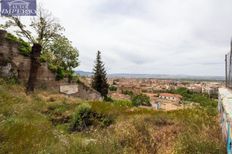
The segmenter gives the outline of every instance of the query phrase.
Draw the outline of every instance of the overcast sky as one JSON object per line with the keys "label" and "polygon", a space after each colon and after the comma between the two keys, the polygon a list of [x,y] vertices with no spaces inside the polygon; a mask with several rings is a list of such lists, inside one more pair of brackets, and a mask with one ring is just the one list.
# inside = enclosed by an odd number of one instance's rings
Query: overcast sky
{"label": "overcast sky", "polygon": [[138,73],[161,74],[175,74],[198,75],[224,75],[224,57],[225,53],[229,52],[232,33],[232,0],[38,0],[45,8],[50,10],[59,20],[66,30],[65,34],[73,43],[78,49],[80,53],[80,65],[76,70],[92,71],[97,50],[102,51],[102,57],[108,73]]}

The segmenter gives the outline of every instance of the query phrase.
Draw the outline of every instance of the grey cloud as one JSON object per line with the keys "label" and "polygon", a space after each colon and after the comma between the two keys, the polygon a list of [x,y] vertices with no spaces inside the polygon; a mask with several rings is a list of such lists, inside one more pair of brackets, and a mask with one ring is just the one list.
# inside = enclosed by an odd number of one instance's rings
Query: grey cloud
{"label": "grey cloud", "polygon": [[[232,20],[231,16],[232,12],[232,0],[226,0],[221,1],[217,0],[138,0],[93,0],[89,1],[83,0],[55,1],[57,0],[37,0],[43,3],[46,8],[52,11],[66,29],[65,33],[79,50],[80,54],[81,65],[77,69],[82,70],[91,71],[93,66],[97,50],[102,51],[102,55],[106,68],[109,73],[119,73],[121,72],[136,73],[179,74],[196,75],[224,75],[224,56],[230,49],[229,44],[232,34]],[[0,18],[0,23],[3,22]]]}

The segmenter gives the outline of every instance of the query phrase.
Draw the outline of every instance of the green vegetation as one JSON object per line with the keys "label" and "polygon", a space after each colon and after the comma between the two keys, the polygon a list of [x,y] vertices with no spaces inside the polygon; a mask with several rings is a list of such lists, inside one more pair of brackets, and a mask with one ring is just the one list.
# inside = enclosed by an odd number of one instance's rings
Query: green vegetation
{"label": "green vegetation", "polygon": [[150,101],[150,99],[147,95],[141,94],[137,95],[132,96],[131,101],[132,99],[132,103],[134,106],[138,106],[142,105],[147,106],[151,106]]}
{"label": "green vegetation", "polygon": [[114,102],[114,100],[109,96],[105,97],[104,96],[104,101],[107,102]]}
{"label": "green vegetation", "polygon": [[147,95],[143,94],[135,94],[131,91],[126,90],[121,92],[125,95],[129,95],[132,103],[132,105],[137,107],[142,105],[145,106],[151,106],[150,101],[150,99]]}
{"label": "green vegetation", "polygon": [[176,90],[172,90],[171,93],[179,94],[183,96],[183,101],[189,102],[193,102],[201,104],[199,105],[201,106],[212,114],[217,114],[217,100],[209,98],[210,97],[206,94],[198,93],[189,91],[188,89],[184,88],[179,88]]}
{"label": "green vegetation", "polygon": [[[36,51],[39,54],[41,62],[47,62],[50,69],[56,73],[56,79],[60,80],[66,77],[70,80],[68,80],[70,83],[74,75],[73,69],[79,65],[78,59],[79,55],[78,50],[74,47],[73,47],[71,42],[63,35],[64,27],[59,24],[49,11],[39,7],[37,16],[30,20],[28,24],[26,24],[18,17],[7,17],[6,23],[0,26],[0,27],[4,29],[13,28],[15,34],[26,39],[30,44],[27,43],[21,39],[19,39],[11,34],[7,34],[7,39],[19,43],[19,49],[20,53],[26,56],[30,56],[29,52],[34,53],[32,50]],[[38,69],[37,65],[33,65],[34,74],[30,74],[30,79],[27,86],[27,91],[29,92],[35,91],[33,86],[36,81],[36,76]],[[37,58],[32,58],[32,62]],[[30,46],[31,43],[32,49]],[[31,56],[34,56],[33,54]]]}
{"label": "green vegetation", "polygon": [[96,63],[93,70],[94,73],[92,83],[92,88],[99,92],[104,98],[106,98],[108,94],[108,90],[109,86],[107,82],[107,77],[106,77],[107,75],[105,70],[104,65],[101,59],[101,52],[99,51],[97,52]]}
{"label": "green vegetation", "polygon": [[[89,102],[70,97],[68,98],[51,91],[37,91],[32,95],[26,95],[24,87],[13,82],[7,82],[1,79],[0,81],[0,153],[89,153],[175,153],[180,154],[187,153],[191,154],[200,153],[226,153],[225,148],[225,144],[221,137],[221,131],[217,117],[213,114],[207,111],[205,107],[198,107],[169,112],[157,111],[134,107],[129,102],[123,101],[117,101],[117,103],[99,102]],[[70,132],[70,128],[76,128]]]}
{"label": "green vegetation", "polygon": [[30,44],[19,38],[18,38],[12,34],[11,33],[7,33],[6,39],[8,39],[8,40],[13,42],[18,43],[19,46],[18,49],[22,55],[27,56],[29,56],[31,51],[31,47]]}
{"label": "green vegetation", "polygon": [[59,35],[45,48],[41,56],[42,61],[44,61],[48,63],[49,69],[56,73],[56,79],[59,80],[64,79],[62,78],[67,77],[71,83],[72,77],[73,79],[74,73],[73,68],[76,68],[79,64],[78,60],[79,54],[78,50],[72,46],[71,42],[64,36],[61,36]]}
{"label": "green vegetation", "polygon": [[90,125],[91,125],[91,118],[92,114],[91,107],[89,104],[81,104],[81,105],[77,107],[75,112],[74,113],[73,120],[72,120],[70,129],[73,131],[77,130],[78,131],[84,130],[84,129]]}
{"label": "green vegetation", "polygon": [[123,89],[122,94],[131,96],[131,97],[135,94],[131,91],[127,90],[124,91]]}
{"label": "green vegetation", "polygon": [[105,127],[111,125],[113,121],[113,118],[109,116],[103,115],[105,114],[98,113],[92,110],[90,105],[86,103],[82,103],[84,104],[79,105],[75,110],[70,126],[70,130],[73,131],[82,131],[86,129],[90,126],[95,125],[99,125]]}
{"label": "green vegetation", "polygon": [[172,91],[172,93],[176,93],[182,95],[183,97],[184,102],[187,103],[191,102],[198,103],[202,109],[204,109],[208,114],[216,116],[217,114],[217,99],[210,98],[208,94],[192,92],[185,88],[180,88],[174,91]]}
{"label": "green vegetation", "polygon": [[113,85],[110,85],[109,88],[110,91],[117,91],[117,87]]}
{"label": "green vegetation", "polygon": [[[42,53],[40,57],[40,61],[43,62],[47,62],[50,70],[51,70],[56,73],[56,78],[57,80],[61,80],[67,77],[70,81],[75,77],[74,73],[72,69],[78,66],[79,65],[78,60],[79,54],[77,49],[73,47],[72,47],[71,43],[68,39],[63,36],[59,36],[50,43]],[[13,42],[17,43],[19,45],[18,49],[22,55],[26,56],[30,56],[31,51],[31,47],[30,44],[19,38],[10,33],[7,33],[6,39]]]}
{"label": "green vegetation", "polygon": [[113,103],[118,106],[123,106],[132,107],[133,105],[131,101],[125,100],[114,100]]}

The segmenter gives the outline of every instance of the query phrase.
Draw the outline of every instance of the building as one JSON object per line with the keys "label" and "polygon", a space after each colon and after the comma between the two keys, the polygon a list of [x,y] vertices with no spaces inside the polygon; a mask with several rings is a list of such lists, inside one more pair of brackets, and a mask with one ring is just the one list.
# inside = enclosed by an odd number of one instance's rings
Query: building
{"label": "building", "polygon": [[201,93],[202,91],[202,87],[200,86],[193,86],[195,85],[187,87],[187,89],[193,92]]}
{"label": "building", "polygon": [[130,85],[129,84],[125,85],[120,85],[118,86],[118,90],[116,90],[120,93],[129,92],[133,92],[135,94],[140,94],[142,92],[140,87],[134,85]]}
{"label": "building", "polygon": [[218,94],[218,89],[221,87],[218,85],[208,85],[204,87],[203,86],[202,91],[204,93],[208,93],[206,94],[210,95]]}
{"label": "building", "polygon": [[173,101],[175,101],[180,102],[182,98],[182,96],[177,94],[165,93],[161,93],[159,96],[159,98],[168,100]]}
{"label": "building", "polygon": [[161,109],[161,103],[159,102],[155,103],[150,103],[152,104],[152,108],[156,109],[157,110]]}

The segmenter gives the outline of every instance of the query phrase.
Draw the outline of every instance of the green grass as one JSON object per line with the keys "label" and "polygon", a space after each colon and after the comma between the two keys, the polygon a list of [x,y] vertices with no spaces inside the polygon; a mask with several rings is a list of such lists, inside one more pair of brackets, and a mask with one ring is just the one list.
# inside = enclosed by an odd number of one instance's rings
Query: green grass
{"label": "green grass", "polygon": [[31,51],[31,47],[29,43],[24,41],[25,40],[23,40],[19,38],[18,38],[12,34],[11,33],[7,33],[6,39],[15,43],[18,43],[19,47],[18,48],[21,54],[25,56],[29,56]]}
{"label": "green grass", "polygon": [[[25,88],[13,82],[6,82],[0,78],[0,153],[11,153],[15,154],[26,153],[82,153],[86,154],[122,153],[175,153],[182,154],[187,153],[191,154],[202,153],[225,153],[225,144],[221,139],[221,132],[214,106],[210,108],[202,106],[189,109],[168,112],[151,110],[132,107],[129,102],[119,101],[115,103],[107,102],[89,102],[74,98],[68,98],[50,91],[38,91],[34,94],[29,96],[25,94]],[[76,110],[82,104],[87,104],[91,108],[91,112],[101,115],[113,117],[114,122],[104,127],[100,124],[89,125],[88,128],[81,131],[70,131],[69,129],[74,117]]]}

